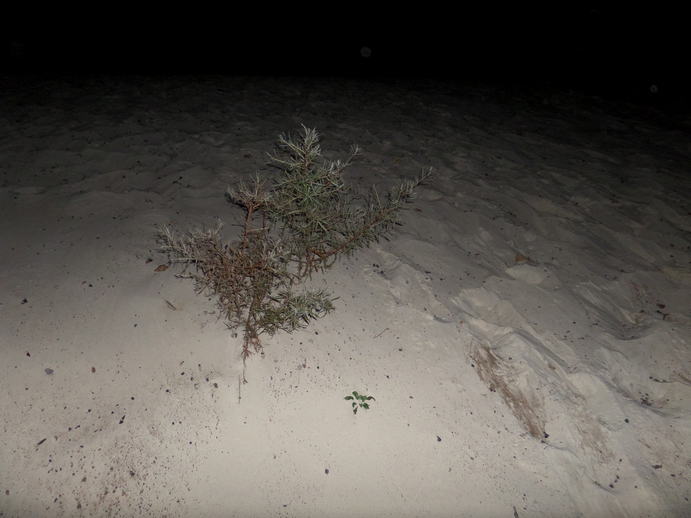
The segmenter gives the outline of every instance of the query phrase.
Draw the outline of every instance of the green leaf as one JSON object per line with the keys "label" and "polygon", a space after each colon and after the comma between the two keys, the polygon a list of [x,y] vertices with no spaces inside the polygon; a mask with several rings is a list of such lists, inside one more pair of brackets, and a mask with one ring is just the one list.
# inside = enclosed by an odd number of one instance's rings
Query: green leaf
{"label": "green leaf", "polygon": [[357,409],[359,408],[355,407],[353,409],[353,413],[356,414],[357,414]]}
{"label": "green leaf", "polygon": [[359,396],[357,392],[355,391],[352,392],[352,393],[355,398],[359,398]]}
{"label": "green leaf", "polygon": [[369,405],[366,403],[362,403],[361,406],[366,409],[369,409]]}
{"label": "green leaf", "polygon": [[371,396],[369,396],[365,399],[368,400],[375,400],[375,398]]}
{"label": "green leaf", "polygon": [[347,396],[343,399],[348,400],[353,400],[353,397],[351,396]]}
{"label": "green leaf", "polygon": [[352,407],[356,407],[357,403],[356,405],[356,402],[353,402],[352,405]]}

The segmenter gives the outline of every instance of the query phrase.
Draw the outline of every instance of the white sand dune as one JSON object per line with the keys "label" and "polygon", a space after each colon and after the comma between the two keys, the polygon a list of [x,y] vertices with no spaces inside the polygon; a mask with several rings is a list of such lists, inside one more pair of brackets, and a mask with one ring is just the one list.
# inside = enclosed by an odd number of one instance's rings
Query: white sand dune
{"label": "white sand dune", "polygon": [[[60,80],[2,79],[0,124],[0,516],[522,517],[682,517],[691,513],[691,197],[689,126],[575,94],[501,92],[485,86],[295,79],[98,77]],[[154,271],[166,258],[155,251],[155,225],[171,223],[182,229],[225,221],[225,237],[233,240],[242,213],[224,200],[225,186],[269,170],[266,157],[279,134],[303,125],[319,129],[327,156],[336,158],[358,143],[364,154],[345,174],[353,186],[387,188],[431,165],[435,171],[391,241],[380,242],[315,279],[338,294],[337,311],[302,331],[265,339],[265,355],[247,361],[248,384],[241,385],[240,343],[218,319],[213,298],[195,295],[190,281],[174,277],[177,270]],[[353,414],[343,397],[355,389],[376,398],[370,409]]]}

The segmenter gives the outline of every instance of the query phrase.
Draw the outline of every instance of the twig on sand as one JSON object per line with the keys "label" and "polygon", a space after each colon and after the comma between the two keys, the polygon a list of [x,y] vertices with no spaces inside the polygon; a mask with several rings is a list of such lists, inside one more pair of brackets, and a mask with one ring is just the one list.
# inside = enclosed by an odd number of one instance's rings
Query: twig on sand
{"label": "twig on sand", "polygon": [[390,328],[387,327],[379,333],[372,338],[377,338],[384,334],[384,333],[390,329]]}

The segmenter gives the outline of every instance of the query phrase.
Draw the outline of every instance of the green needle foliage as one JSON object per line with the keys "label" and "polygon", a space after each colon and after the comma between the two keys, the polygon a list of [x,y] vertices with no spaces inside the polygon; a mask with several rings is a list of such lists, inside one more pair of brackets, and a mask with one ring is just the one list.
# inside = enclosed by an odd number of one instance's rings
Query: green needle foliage
{"label": "green needle foliage", "polygon": [[260,334],[274,335],[278,330],[291,332],[332,311],[334,300],[327,291],[293,290],[314,273],[332,266],[339,256],[346,256],[388,235],[398,223],[399,212],[412,200],[415,188],[430,176],[430,169],[414,180],[404,181],[383,198],[373,189],[369,195],[356,195],[343,183],[342,174],[359,152],[356,146],[345,161],[327,161],[322,158],[318,132],[303,126],[303,133],[297,138],[281,135],[278,142],[279,154],[270,156],[282,172],[274,181],[257,177],[248,184],[243,183],[226,192],[227,200],[243,208],[245,216],[240,237],[236,243],[224,243],[220,237],[221,223],[211,229],[193,231],[179,237],[167,225],[159,229],[160,249],[168,254],[171,261],[194,266],[196,271],[184,276],[194,279],[197,291],[216,294],[220,311],[230,329],[240,328],[244,330],[242,354],[243,361],[252,353],[261,351]]}

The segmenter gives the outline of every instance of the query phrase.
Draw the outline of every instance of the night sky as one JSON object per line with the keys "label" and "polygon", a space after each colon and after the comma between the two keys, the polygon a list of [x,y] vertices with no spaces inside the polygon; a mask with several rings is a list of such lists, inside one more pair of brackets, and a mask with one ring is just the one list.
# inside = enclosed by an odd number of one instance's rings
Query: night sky
{"label": "night sky", "polygon": [[500,81],[506,83],[545,83],[617,95],[683,97],[689,83],[686,77],[688,37],[682,12],[659,7],[615,9],[582,4],[532,8],[495,5],[481,8],[426,7],[424,11],[418,7],[373,8],[374,2],[304,3],[278,8],[261,3],[240,8],[229,4],[206,9],[189,4],[154,11],[114,4],[83,10],[45,12],[37,5],[34,13],[29,7],[20,13],[9,12],[3,21],[2,70],[17,73],[214,73],[229,74],[376,77],[416,77]]}

